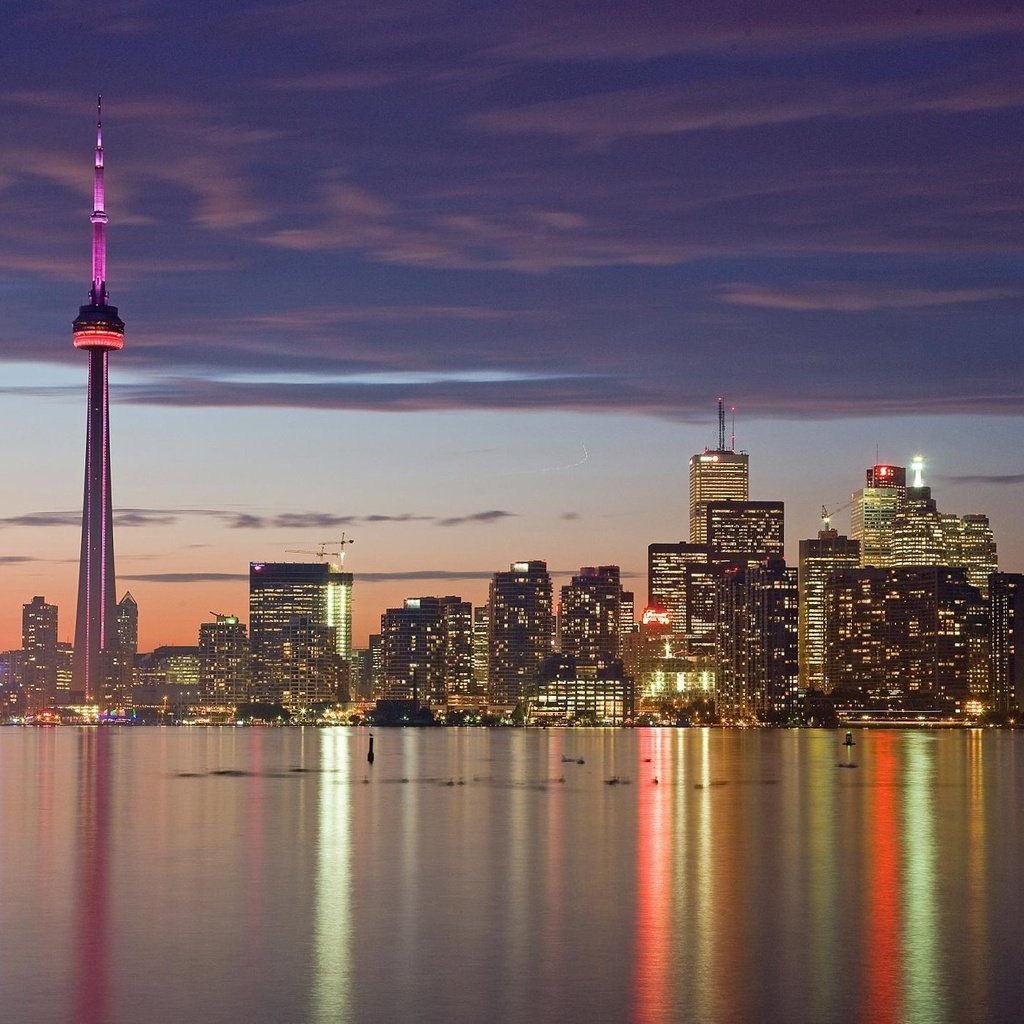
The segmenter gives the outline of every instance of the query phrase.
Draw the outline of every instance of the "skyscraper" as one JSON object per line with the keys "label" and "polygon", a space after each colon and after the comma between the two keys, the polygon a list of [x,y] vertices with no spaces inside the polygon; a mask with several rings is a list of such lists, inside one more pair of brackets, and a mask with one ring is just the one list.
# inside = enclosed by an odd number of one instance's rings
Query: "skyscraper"
{"label": "skyscraper", "polygon": [[718,447],[714,449],[705,448],[703,452],[692,456],[689,461],[689,517],[690,543],[703,545],[707,543],[707,531],[706,508],[708,502],[729,500],[744,501],[749,500],[749,458],[746,452],[736,452],[734,435],[728,449],[726,445],[723,399],[718,399]]}
{"label": "skyscraper", "polygon": [[771,558],[761,565],[724,564],[714,567],[717,579],[716,678],[716,709],[728,720],[785,716],[795,709],[798,674],[797,638],[798,610],[797,570],[786,566],[783,558]]}
{"label": "skyscraper", "polygon": [[136,680],[136,662],[138,651],[138,605],[131,593],[127,591],[116,607],[113,641],[109,644],[109,655],[106,660],[110,686],[108,691],[117,703],[130,703],[131,692]]}
{"label": "skyscraper", "polygon": [[993,573],[989,579],[990,621],[991,634],[990,649],[990,671],[989,694],[994,707],[1001,712],[1015,712],[1024,705],[1024,574],[1010,573]]}
{"label": "skyscraper", "polygon": [[470,693],[473,679],[472,606],[457,596],[406,598],[401,608],[386,609],[381,618],[381,639],[383,651],[383,678],[377,697],[390,700],[411,700],[423,704],[445,705],[450,694]]}
{"label": "skyscraper", "polygon": [[104,163],[100,112],[98,104],[92,223],[92,279],[88,303],[81,307],[73,325],[73,346],[86,351],[89,357],[85,475],[78,602],[75,641],[74,688],[83,691],[86,701],[100,698],[106,674],[105,655],[114,638],[115,592],[109,433],[108,354],[123,347],[125,326],[116,308],[108,304],[105,233],[107,221],[104,198]]}
{"label": "skyscraper", "polygon": [[44,597],[38,596],[23,606],[22,651],[22,682],[28,710],[35,710],[50,703],[57,691],[58,663],[58,606],[46,602]]}
{"label": "skyscraper", "polygon": [[822,690],[824,685],[825,634],[825,585],[831,574],[840,568],[857,568],[860,564],[860,542],[841,535],[835,529],[827,528],[819,531],[816,539],[801,540],[799,546],[799,668],[801,689]]}
{"label": "skyscraper", "polygon": [[202,622],[199,631],[200,685],[203,700],[213,704],[227,706],[235,706],[249,699],[249,646],[246,627],[237,616],[213,613],[215,618],[213,622]]}
{"label": "skyscraper", "polygon": [[472,634],[473,642],[473,667],[474,681],[473,692],[477,694],[487,694],[488,664],[489,607],[485,604],[474,607],[473,614]]}
{"label": "skyscraper", "polygon": [[907,492],[905,467],[883,464],[878,464],[866,470],[866,486],[852,496],[851,537],[860,542],[861,565],[884,568],[892,565],[895,524],[897,517],[905,511]]}
{"label": "skyscraper", "polygon": [[562,655],[573,658],[577,671],[592,671],[620,657],[621,641],[621,595],[620,570],[618,566],[609,565],[597,567],[582,567],[579,574],[572,577],[571,584],[561,587],[560,598],[559,629],[560,651]]}
{"label": "skyscraper", "polygon": [[353,576],[334,563],[267,563],[250,563],[250,634],[253,698],[302,705],[336,698],[347,682],[342,677],[351,649],[351,597]]}
{"label": "skyscraper", "polygon": [[536,692],[539,664],[551,654],[553,637],[552,584],[544,560],[513,562],[509,571],[494,574],[489,590],[489,699],[494,703],[515,704]]}
{"label": "skyscraper", "polygon": [[988,629],[981,592],[967,583],[966,569],[940,566],[915,566],[911,567],[839,569],[828,578],[825,594],[826,616],[825,689],[842,691],[846,696],[870,703],[922,695],[959,704],[988,686],[978,663]]}
{"label": "skyscraper", "polygon": [[744,501],[749,500],[749,456],[744,452],[704,450],[705,452],[692,456],[689,463],[690,493],[689,511],[690,519],[690,543],[703,545],[707,543],[707,525],[706,512],[708,503],[727,500]]}
{"label": "skyscraper", "polygon": [[759,564],[769,557],[781,557],[784,552],[784,503],[780,501],[740,501],[728,499],[706,503],[706,535],[710,561],[730,561],[752,565]]}
{"label": "skyscraper", "polygon": [[966,514],[960,520],[960,547],[961,563],[967,570],[968,582],[987,595],[989,586],[989,577],[998,571],[997,547],[988,517],[983,514]]}
{"label": "skyscraper", "polygon": [[675,637],[684,638],[688,635],[690,619],[687,601],[690,566],[706,566],[708,561],[708,549],[706,545],[694,544],[680,541],[676,543],[653,543],[648,546],[648,605],[662,609],[669,614],[669,626]]}

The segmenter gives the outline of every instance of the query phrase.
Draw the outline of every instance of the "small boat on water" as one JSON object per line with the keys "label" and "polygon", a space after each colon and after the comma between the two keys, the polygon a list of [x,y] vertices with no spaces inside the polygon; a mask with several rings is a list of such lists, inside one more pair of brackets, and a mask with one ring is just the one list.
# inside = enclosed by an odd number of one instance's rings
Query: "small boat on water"
{"label": "small boat on water", "polygon": [[563,754],[560,760],[564,763],[574,763],[582,765],[585,764],[584,758]]}

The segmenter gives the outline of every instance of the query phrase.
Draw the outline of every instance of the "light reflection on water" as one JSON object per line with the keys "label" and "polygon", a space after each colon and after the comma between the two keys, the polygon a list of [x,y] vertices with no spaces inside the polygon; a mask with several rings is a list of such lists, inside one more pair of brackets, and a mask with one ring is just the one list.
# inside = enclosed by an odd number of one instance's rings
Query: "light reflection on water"
{"label": "light reflection on water", "polygon": [[1020,736],[1001,732],[865,732],[857,734],[856,769],[838,770],[841,734],[809,731],[377,730],[375,765],[366,764],[366,730],[7,729],[0,732],[0,1018],[30,1024],[59,1021],[99,1024],[236,1022],[561,1021],[723,1024],[742,1021],[944,1022],[1017,1020],[1024,992],[1016,961],[1024,899],[1017,881],[1024,843],[1017,818],[1024,786]]}

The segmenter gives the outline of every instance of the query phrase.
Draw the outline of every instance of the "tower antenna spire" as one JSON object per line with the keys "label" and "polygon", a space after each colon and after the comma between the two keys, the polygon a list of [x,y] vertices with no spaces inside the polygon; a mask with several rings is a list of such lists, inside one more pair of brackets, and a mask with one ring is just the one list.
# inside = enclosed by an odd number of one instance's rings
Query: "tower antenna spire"
{"label": "tower antenna spire", "polygon": [[94,166],[94,193],[93,212],[90,219],[93,226],[92,239],[92,282],[90,294],[90,303],[94,306],[106,305],[108,296],[106,289],[106,255],[105,234],[108,217],[105,211],[104,166],[102,139],[102,99],[98,95],[97,103],[96,144]]}
{"label": "tower antenna spire", "polygon": [[735,406],[731,406],[731,423],[732,425],[730,441],[730,451],[735,452],[736,448],[735,416],[736,410]]}
{"label": "tower antenna spire", "polygon": [[724,399],[721,395],[717,398],[718,404],[718,444],[717,451],[725,451],[725,422]]}

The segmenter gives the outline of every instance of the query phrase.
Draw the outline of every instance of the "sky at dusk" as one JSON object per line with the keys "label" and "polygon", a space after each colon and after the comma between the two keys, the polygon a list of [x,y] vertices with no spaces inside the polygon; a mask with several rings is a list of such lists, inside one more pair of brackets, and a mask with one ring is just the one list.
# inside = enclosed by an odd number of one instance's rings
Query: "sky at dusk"
{"label": "sky at dusk", "polygon": [[21,605],[39,594],[60,605],[60,638],[73,636],[83,478],[86,358],[72,349],[70,324],[88,291],[94,98],[103,93],[110,295],[127,324],[126,347],[109,360],[118,596],[129,588],[140,604],[140,647],[192,642],[210,610],[248,617],[247,562],[296,560],[346,531],[355,586],[355,643],[379,626],[380,611],[407,596],[454,593],[480,603],[490,575],[517,559],[544,558],[560,581],[582,565],[619,563],[643,606],[647,544],[687,538],[687,458],[716,441],[715,397],[736,406],[737,447],[750,452],[752,498],[786,500],[788,557],[819,528],[820,506],[844,506],[876,458],[904,464],[919,450],[941,511],[990,514],[1004,570],[1024,571],[1021,339],[1024,319],[1024,4],[978,0],[737,3],[413,0],[254,2],[8,0],[0,44],[0,301],[0,649],[20,646]]}

